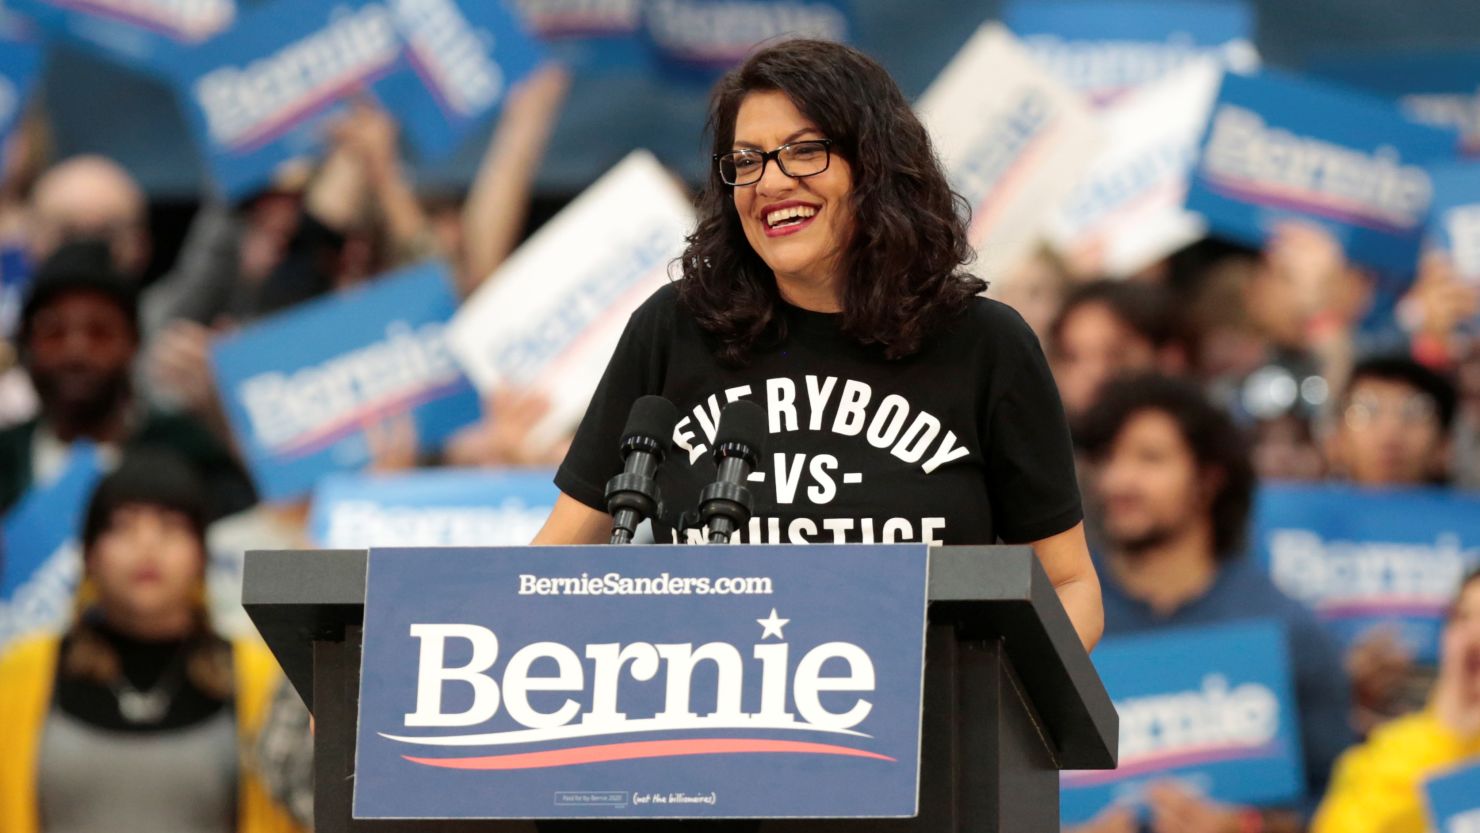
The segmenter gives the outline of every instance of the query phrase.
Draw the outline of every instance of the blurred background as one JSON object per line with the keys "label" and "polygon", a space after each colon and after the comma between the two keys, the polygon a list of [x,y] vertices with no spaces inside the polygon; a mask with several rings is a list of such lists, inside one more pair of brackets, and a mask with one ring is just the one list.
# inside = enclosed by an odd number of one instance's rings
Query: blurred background
{"label": "blurred background", "polygon": [[[1065,826],[1085,831],[1462,831],[1480,819],[1480,319],[1480,5],[1459,0],[1031,0],[927,3],[874,0],[0,0],[0,715],[0,831],[87,831],[122,801],[146,829],[169,829],[183,814],[212,819],[187,830],[288,830],[312,825],[308,714],[262,651],[238,603],[242,554],[252,548],[527,544],[556,498],[551,478],[630,309],[669,275],[712,165],[705,125],[709,88],[758,44],[802,35],[847,41],[882,62],[912,101],[974,217],[975,271],[1037,332],[1073,426],[1092,548],[1105,586],[1107,631],[1095,660],[1126,720],[1120,774],[1065,777]],[[229,778],[205,784],[144,746],[169,740],[178,760],[225,760]],[[1227,692],[1259,690],[1278,705],[1259,725],[1239,725]]]}

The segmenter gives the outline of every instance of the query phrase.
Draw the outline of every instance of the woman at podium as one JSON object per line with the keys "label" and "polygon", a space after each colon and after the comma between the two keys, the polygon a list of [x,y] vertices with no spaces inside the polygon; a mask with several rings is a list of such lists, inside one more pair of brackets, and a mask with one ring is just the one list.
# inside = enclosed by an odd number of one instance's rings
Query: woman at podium
{"label": "woman at podium", "polygon": [[1061,404],[1037,339],[1013,309],[982,296],[987,283],[964,270],[971,257],[965,202],[948,184],[925,130],[898,87],[878,64],[852,47],[815,40],[789,40],[761,50],[718,83],[710,105],[713,163],[677,281],[658,291],[633,314],[555,479],[562,493],[535,544],[604,543],[612,527],[603,486],[623,468],[617,450],[633,402],[645,395],[661,395],[676,405],[679,417],[657,481],[664,503],[651,520],[659,542],[705,540],[690,511],[716,472],[712,446],[723,405],[744,398],[764,407],[769,434],[748,485],[755,496],[755,514],[730,539],[737,543],[1031,543],[1086,646],[1097,642],[1102,620],[1099,586],[1085,543],[1070,440]]}

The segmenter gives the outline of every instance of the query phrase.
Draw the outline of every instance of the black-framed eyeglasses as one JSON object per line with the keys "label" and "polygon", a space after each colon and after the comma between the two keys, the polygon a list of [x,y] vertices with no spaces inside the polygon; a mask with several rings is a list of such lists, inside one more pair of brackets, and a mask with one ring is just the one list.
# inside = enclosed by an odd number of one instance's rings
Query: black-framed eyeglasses
{"label": "black-framed eyeglasses", "polygon": [[746,186],[758,182],[763,176],[767,162],[774,159],[784,175],[794,178],[802,178],[822,173],[828,169],[830,162],[830,147],[833,142],[829,138],[794,142],[777,148],[768,152],[752,149],[737,150],[713,156],[722,181],[731,186]]}

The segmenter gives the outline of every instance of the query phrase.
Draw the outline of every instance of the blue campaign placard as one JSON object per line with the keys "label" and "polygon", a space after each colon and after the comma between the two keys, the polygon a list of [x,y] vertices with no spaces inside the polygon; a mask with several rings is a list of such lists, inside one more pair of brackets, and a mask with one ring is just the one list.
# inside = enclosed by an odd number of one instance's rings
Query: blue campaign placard
{"label": "blue campaign placard", "polygon": [[1061,775],[1061,815],[1064,825],[1082,823],[1112,804],[1140,807],[1147,783],[1174,778],[1216,801],[1255,806],[1290,806],[1303,799],[1304,781],[1298,717],[1294,704],[1290,661],[1283,627],[1276,621],[1250,620],[1220,626],[1172,629],[1150,634],[1105,639],[1096,649],[1092,659],[1120,715],[1119,768],[1106,771],[1068,771]]}
{"label": "blue campaign placard", "polygon": [[0,27],[0,147],[4,147],[11,132],[19,122],[26,105],[39,77],[43,56],[41,44],[34,39],[18,32],[7,31]]}
{"label": "blue campaign placard", "polygon": [[1400,103],[1409,116],[1420,122],[1461,130],[1468,150],[1480,150],[1480,50],[1452,51],[1426,49],[1417,51],[1397,50],[1348,50],[1320,56],[1307,62],[1306,73],[1386,97]]}
{"label": "blue campaign placard", "polygon": [[927,549],[924,545],[777,547],[565,547],[458,549],[373,549],[370,553],[353,814],[355,818],[539,818],[910,817],[917,813]]}
{"label": "blue campaign placard", "polygon": [[319,478],[331,471],[361,469],[371,459],[365,428],[410,413],[422,449],[436,448],[450,434],[480,417],[478,396],[445,345],[444,329],[458,305],[447,265],[429,261],[373,280],[368,286],[303,304],[214,343],[211,356],[230,424],[263,499],[272,501],[309,494]]}
{"label": "blue campaign placard", "polygon": [[1350,645],[1377,626],[1391,628],[1421,663],[1436,663],[1442,621],[1463,576],[1480,562],[1480,497],[1448,489],[1371,490],[1345,485],[1272,484],[1263,486],[1256,497],[1252,527],[1253,550],[1282,591],[1309,606],[1343,645]]}
{"label": "blue campaign placard", "polygon": [[1480,280],[1480,162],[1465,162],[1432,166],[1430,172],[1436,187],[1427,230],[1427,241],[1449,253],[1458,274],[1469,281]]}
{"label": "blue campaign placard", "polygon": [[515,0],[515,5],[526,29],[540,39],[560,62],[578,74],[589,76],[608,75],[613,72],[644,73],[651,68],[652,56],[642,36],[642,0]]}
{"label": "blue campaign placard", "polygon": [[238,0],[5,0],[5,8],[22,14],[51,36],[62,38],[134,69],[151,73],[165,72],[182,49],[204,42],[229,29],[238,15]]}
{"label": "blue campaign placard", "polygon": [[467,470],[442,468],[417,470],[395,474],[336,473],[322,479],[314,492],[309,524],[311,537],[317,545],[331,549],[382,546],[504,546],[529,544],[552,510],[559,492],[553,481],[553,471],[543,469]]}
{"label": "blue campaign placard", "polygon": [[1431,829],[1440,833],[1480,833],[1480,759],[1476,759],[1425,782],[1424,789]]}
{"label": "blue campaign placard", "polygon": [[84,510],[103,471],[96,447],[88,443],[75,443],[63,471],[51,482],[33,486],[6,514],[0,527],[0,652],[12,640],[33,631],[59,626],[70,615],[81,572],[81,559],[77,550]]}
{"label": "blue campaign placard", "polygon": [[361,92],[374,93],[378,82],[402,67],[402,40],[392,12],[382,3],[359,0],[270,0],[240,15],[236,25],[207,43],[180,51],[171,62],[171,75],[213,181],[229,199],[240,199],[267,185],[282,162],[319,152],[325,138],[326,120],[338,112],[345,97]]}
{"label": "blue campaign placard", "polygon": [[1187,198],[1187,209],[1205,217],[1213,234],[1258,247],[1280,221],[1295,219],[1318,223],[1333,233],[1353,261],[1379,270],[1412,273],[1434,186],[1424,165],[1455,157],[1459,139],[1454,132],[1410,122],[1392,103],[1282,74],[1268,72],[1253,76],[1226,74],[1201,143]]}
{"label": "blue campaign placard", "polygon": [[511,87],[538,66],[545,56],[539,44],[526,33],[517,17],[499,0],[388,0],[404,42],[407,70],[391,74],[377,89],[387,107],[392,109],[409,141],[424,158],[439,158],[454,151],[464,137],[496,111]]}
{"label": "blue campaign placard", "polygon": [[1211,58],[1237,71],[1252,71],[1259,63],[1253,41],[1256,28],[1254,10],[1248,3],[1233,0],[1017,0],[1005,6],[1001,20],[1023,41],[1038,62],[1072,88],[1083,93],[1097,104],[1104,104],[1131,89],[1161,77],[1193,61]]}
{"label": "blue campaign placard", "polygon": [[655,67],[669,79],[707,84],[743,61],[757,45],[781,39],[803,37],[849,43],[854,28],[851,4],[843,0],[647,0],[643,7],[643,35],[653,54]]}

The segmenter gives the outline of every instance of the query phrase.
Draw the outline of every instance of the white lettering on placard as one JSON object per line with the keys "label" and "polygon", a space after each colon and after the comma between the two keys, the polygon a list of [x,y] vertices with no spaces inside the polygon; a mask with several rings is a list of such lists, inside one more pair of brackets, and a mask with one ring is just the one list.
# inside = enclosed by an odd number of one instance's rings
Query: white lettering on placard
{"label": "white lettering on placard", "polygon": [[1480,833],[1480,808],[1463,812],[1450,818],[1445,828],[1445,833]]}
{"label": "white lettering on placard", "polygon": [[513,379],[533,384],[535,374],[587,332],[591,325],[609,312],[610,306],[655,271],[664,267],[672,252],[674,235],[671,228],[652,228],[633,245],[620,251],[617,258],[606,262],[570,286],[560,302],[548,306],[541,320],[519,322],[520,336],[502,345],[492,359],[492,364]]}
{"label": "white lettering on placard", "polygon": [[1470,140],[1480,139],[1480,88],[1470,93],[1430,93],[1405,95],[1400,100],[1400,104],[1411,117],[1423,123],[1458,129]]}
{"label": "white lettering on placard", "polygon": [[1457,207],[1444,213],[1442,222],[1450,244],[1450,251],[1456,271],[1462,276],[1472,279],[1480,279],[1480,203]]}
{"label": "white lettering on placard", "polygon": [[391,0],[413,60],[444,102],[460,116],[472,116],[494,105],[503,92],[504,80],[501,69],[488,55],[494,44],[482,40],[493,36],[486,32],[475,32],[453,0]]}
{"label": "white lettering on placard", "polygon": [[[804,653],[792,668],[787,642],[759,643],[751,647],[748,661],[741,647],[727,642],[689,643],[592,643],[578,650],[559,642],[534,642],[515,651],[501,672],[495,670],[501,644],[496,632],[475,624],[412,624],[409,634],[420,642],[415,709],[403,717],[406,727],[468,727],[488,722],[503,711],[518,728],[474,735],[410,737],[381,733],[392,741],[443,746],[503,745],[626,733],[711,728],[773,729],[869,736],[856,729],[871,713],[874,704],[863,695],[876,689],[875,667],[869,654],[856,644],[838,641],[821,643]],[[633,684],[651,683],[663,691],[663,708],[649,715],[630,715],[622,709],[621,689]],[[761,695],[754,711],[747,711],[742,696],[746,676],[759,673]],[[446,688],[455,685],[472,695],[462,711],[443,711]],[[460,640],[472,648],[465,663],[451,667],[446,664],[449,640]],[[582,711],[582,699],[541,697],[541,709],[528,699],[531,692],[589,693],[590,707]],[[713,694],[702,703],[692,698],[696,676],[714,674]],[[796,713],[787,711],[788,691]]]}
{"label": "white lettering on placard", "polygon": [[1149,82],[1195,62],[1212,57],[1234,71],[1250,71],[1258,65],[1258,55],[1253,44],[1246,40],[1236,39],[1217,45],[1199,45],[1185,34],[1178,33],[1161,42],[1128,40],[1075,40],[1049,34],[1030,35],[1022,39],[1034,58],[1054,75],[1074,89],[1094,93],[1100,98]]}
{"label": "white lettering on placard", "polygon": [[330,548],[343,548],[423,546],[493,546],[527,544],[543,524],[551,509],[550,505],[529,505],[521,499],[513,498],[491,506],[386,506],[371,500],[347,500],[335,503],[329,511],[328,526],[323,545]]}
{"label": "white lettering on placard", "polygon": [[460,370],[445,346],[443,323],[427,322],[414,330],[404,322],[389,323],[384,339],[290,373],[272,371],[252,376],[237,384],[236,393],[245,409],[253,436],[264,446],[277,451],[300,446],[358,422],[378,410],[413,404],[418,398],[462,379]]}
{"label": "white lettering on placard", "polygon": [[234,0],[72,0],[67,6],[98,15],[135,23],[151,28],[161,28],[188,41],[203,40],[227,28],[233,21],[236,9]]}
{"label": "white lettering on placard", "polygon": [[1267,687],[1253,682],[1231,687],[1224,675],[1210,674],[1204,677],[1200,688],[1150,696],[1117,700],[1115,704],[1120,716],[1120,766],[1124,767],[1148,761],[1190,754],[1212,753],[1218,749],[1262,747],[1277,737],[1280,721],[1278,697]]}
{"label": "white lettering on placard", "polygon": [[641,0],[517,0],[516,4],[526,24],[541,35],[626,33],[635,32],[641,21]]}
{"label": "white lettering on placard", "polygon": [[272,135],[274,131],[319,103],[388,69],[398,58],[401,44],[392,15],[383,5],[371,4],[335,17],[326,27],[242,67],[222,66],[197,79],[192,89],[206,117],[209,132],[214,142],[229,147],[246,146]]}
{"label": "white lettering on placard", "polygon": [[1386,605],[1397,605],[1409,610],[1422,606],[1436,615],[1445,608],[1470,565],[1480,562],[1480,549],[1463,549],[1458,537],[1441,533],[1432,544],[1373,541],[1326,540],[1313,531],[1301,529],[1275,529],[1269,536],[1272,581],[1284,592],[1318,609],[1357,602],[1378,609]]}
{"label": "white lettering on placard", "polygon": [[12,641],[31,633],[63,628],[72,614],[82,570],[82,557],[78,543],[75,539],[66,541],[55,551],[28,577],[15,587],[9,601],[0,601],[0,652]]}
{"label": "white lettering on placard", "polygon": [[692,3],[681,0],[651,0],[647,16],[649,32],[658,45],[683,57],[706,61],[733,61],[744,57],[756,44],[782,37],[801,37],[840,41],[847,36],[847,19],[839,9],[827,5],[786,2],[747,2],[743,1]]}
{"label": "white lettering on placard", "polygon": [[1284,203],[1332,210],[1358,224],[1376,224],[1409,231],[1424,220],[1431,199],[1432,187],[1428,173],[1420,166],[1404,164],[1397,150],[1386,144],[1369,153],[1268,125],[1259,113],[1226,103],[1216,111],[1201,167],[1205,175],[1219,184],[1277,197]]}
{"label": "white lettering on placard", "polygon": [[1018,98],[995,123],[980,133],[967,151],[960,155],[961,162],[951,173],[951,181],[976,211],[993,191],[1006,173],[1021,157],[1026,147],[1050,122],[1055,114],[1054,102],[1048,94],[1036,88],[1030,88],[1023,91]]}

